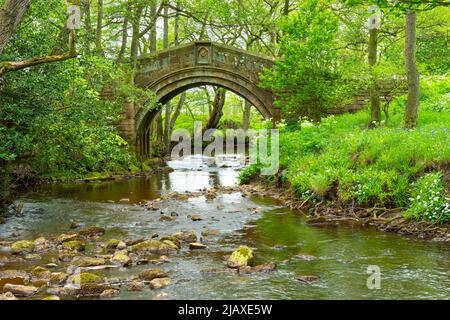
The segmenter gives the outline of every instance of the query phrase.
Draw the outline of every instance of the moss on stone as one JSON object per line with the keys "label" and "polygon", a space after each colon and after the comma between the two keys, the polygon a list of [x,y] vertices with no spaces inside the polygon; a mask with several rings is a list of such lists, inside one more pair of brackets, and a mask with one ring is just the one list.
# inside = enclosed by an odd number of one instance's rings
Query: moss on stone
{"label": "moss on stone", "polygon": [[64,242],[62,245],[63,249],[64,249],[72,251],[84,251],[85,249],[86,244],[84,242],[77,240],[72,241]]}
{"label": "moss on stone", "polygon": [[22,241],[18,241],[12,244],[11,248],[12,252],[17,254],[20,253],[29,253],[34,251],[35,245],[33,241],[23,240]]}
{"label": "moss on stone", "polygon": [[234,251],[228,260],[228,266],[232,268],[237,268],[242,267],[249,266],[253,265],[253,262],[254,258],[252,249],[246,246],[240,246],[239,248]]}

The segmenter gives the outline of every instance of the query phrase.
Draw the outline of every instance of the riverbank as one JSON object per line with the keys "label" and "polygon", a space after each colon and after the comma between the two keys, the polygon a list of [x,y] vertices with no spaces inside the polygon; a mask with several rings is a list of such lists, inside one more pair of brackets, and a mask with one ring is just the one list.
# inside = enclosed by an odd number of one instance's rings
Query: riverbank
{"label": "riverbank", "polygon": [[252,182],[263,182],[264,188],[275,189],[271,192],[284,198],[295,209],[301,209],[320,220],[327,216],[331,219],[352,220],[363,225],[373,225],[382,230],[414,235],[423,238],[448,239],[448,228],[450,221],[450,114],[429,109],[422,110],[419,126],[414,130],[403,130],[402,125],[402,113],[396,111],[401,104],[394,106],[389,121],[374,129],[368,130],[369,114],[365,111],[328,118],[318,123],[303,123],[299,126],[285,126],[280,131],[280,171],[274,176],[260,176],[260,165],[252,165],[241,172],[240,181],[243,185]]}
{"label": "riverbank", "polygon": [[438,242],[450,242],[450,223],[440,224],[423,221],[417,221],[410,219],[404,217],[404,208],[386,208],[374,206],[370,208],[357,206],[346,206],[322,202],[316,202],[299,199],[292,190],[282,187],[275,187],[260,179],[257,179],[246,185],[242,185],[234,189],[240,191],[246,196],[257,195],[271,197],[279,201],[283,205],[290,209],[306,215],[308,225],[339,225],[344,224],[364,228],[374,228],[379,231],[395,233],[416,238]]}

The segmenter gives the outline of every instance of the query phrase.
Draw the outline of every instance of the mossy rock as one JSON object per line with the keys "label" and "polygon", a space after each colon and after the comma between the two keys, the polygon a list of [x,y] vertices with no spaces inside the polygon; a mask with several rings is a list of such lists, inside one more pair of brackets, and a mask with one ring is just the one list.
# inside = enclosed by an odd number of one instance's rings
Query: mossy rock
{"label": "mossy rock", "polygon": [[231,268],[238,268],[248,266],[252,266],[254,261],[254,257],[252,249],[246,246],[240,246],[239,248],[235,250],[229,258],[227,262],[227,265]]}
{"label": "mossy rock", "polygon": [[18,241],[12,244],[11,249],[12,253],[18,254],[25,253],[31,253],[35,249],[35,245],[33,241],[23,240],[22,241]]}
{"label": "mossy rock", "polygon": [[165,240],[161,242],[163,242],[163,244],[167,245],[173,249],[175,250],[179,250],[181,248],[175,244],[175,243],[170,240]]}
{"label": "mossy rock", "polygon": [[75,256],[71,263],[75,266],[80,267],[89,267],[105,265],[106,264],[106,260],[103,258],[87,257],[81,256],[77,256],[76,258]]}
{"label": "mossy rock", "polygon": [[160,254],[167,254],[177,250],[173,247],[176,245],[170,245],[157,240],[151,240],[147,241],[144,241],[139,243],[132,246],[132,251],[135,252],[144,252]]}
{"label": "mossy rock", "polygon": [[161,238],[160,241],[165,242],[165,241],[169,241],[177,247],[177,249],[180,249],[181,247],[181,243],[180,241],[177,237],[173,236],[165,236]]}
{"label": "mossy rock", "polygon": [[91,227],[87,227],[80,229],[78,233],[80,236],[87,237],[91,237],[101,235],[103,235],[106,231],[104,228],[92,226]]}
{"label": "mossy rock", "polygon": [[71,235],[66,234],[62,234],[56,238],[56,242],[59,244],[61,244],[65,242],[72,241],[76,240],[78,236],[77,234],[69,234]]}
{"label": "mossy rock", "polygon": [[193,232],[180,232],[175,234],[172,236],[181,241],[190,243],[193,242],[197,242],[197,235]]}
{"label": "mossy rock", "polygon": [[153,279],[160,278],[167,278],[168,276],[168,274],[162,270],[160,269],[149,269],[151,270],[146,270],[140,273],[139,276],[140,279],[146,281],[152,281]]}
{"label": "mossy rock", "polygon": [[120,251],[116,253],[111,260],[112,263],[117,264],[124,266],[128,266],[130,265],[132,261],[130,257],[126,254],[128,252],[124,251]]}
{"label": "mossy rock", "polygon": [[58,285],[63,283],[67,280],[68,276],[66,273],[62,272],[54,272],[56,273],[51,273],[50,278],[50,283]]}
{"label": "mossy rock", "polygon": [[99,283],[101,279],[98,275],[91,273],[86,273],[88,272],[84,273],[80,273],[79,275],[74,275],[71,279],[71,283],[76,285],[77,284],[78,284],[82,286],[86,284],[95,283]]}
{"label": "mossy rock", "polygon": [[46,268],[38,266],[34,268],[31,273],[34,276],[38,276],[49,275],[50,273],[50,271]]}
{"label": "mossy rock", "polygon": [[86,246],[87,245],[83,242],[78,240],[76,240],[72,241],[64,242],[62,245],[63,249],[73,251],[84,251]]}
{"label": "mossy rock", "polygon": [[109,249],[116,249],[120,242],[121,241],[116,239],[112,239],[108,241],[106,247]]}

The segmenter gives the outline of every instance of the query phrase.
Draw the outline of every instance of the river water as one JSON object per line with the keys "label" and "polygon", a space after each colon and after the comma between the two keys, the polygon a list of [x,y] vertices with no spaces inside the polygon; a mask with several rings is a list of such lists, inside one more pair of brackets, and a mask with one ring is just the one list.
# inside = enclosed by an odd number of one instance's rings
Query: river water
{"label": "river water", "polygon": [[[142,201],[154,200],[170,192],[193,192],[216,186],[232,186],[237,183],[238,169],[231,164],[220,169],[197,157],[183,161],[168,162],[174,172],[143,177],[96,183],[46,186],[26,193],[21,200],[25,202],[24,215],[8,218],[5,224],[0,225],[0,238],[7,239],[13,234],[20,239],[34,239],[38,237],[72,232],[69,228],[71,219],[87,225],[95,225],[108,229],[101,241],[113,238],[124,239],[147,238],[154,234],[169,235],[181,231],[195,231],[199,237],[202,231],[210,229],[220,231],[218,236],[201,240],[208,246],[205,250],[190,251],[186,246],[177,254],[170,256],[171,262],[158,266],[169,272],[173,284],[161,290],[144,289],[140,292],[128,292],[125,287],[116,299],[150,299],[163,297],[169,299],[450,299],[450,244],[428,242],[351,226],[311,226],[306,224],[304,215],[286,209],[273,199],[256,196],[245,198],[240,193],[220,194],[213,200],[207,200],[204,196],[192,197],[185,201],[172,200],[164,202],[158,211],[150,211],[137,204]],[[226,268],[222,259],[240,245],[246,245],[255,249],[256,263],[277,262],[277,271],[243,276],[232,274],[206,274],[201,270]],[[96,271],[99,275],[109,278],[128,279],[150,266],[134,266],[130,268]],[[381,271],[381,287],[378,291],[367,288],[368,266],[378,266]],[[50,256],[41,261],[0,266],[0,270],[15,268],[28,270],[52,261]],[[159,221],[161,211],[166,213],[177,212],[178,218],[174,221]],[[301,283],[296,278],[307,275],[319,276],[321,280],[311,283]],[[193,214],[202,215],[203,221],[194,222],[187,217]],[[313,260],[306,260],[300,255],[315,256]],[[125,198],[131,202],[120,203]]]}

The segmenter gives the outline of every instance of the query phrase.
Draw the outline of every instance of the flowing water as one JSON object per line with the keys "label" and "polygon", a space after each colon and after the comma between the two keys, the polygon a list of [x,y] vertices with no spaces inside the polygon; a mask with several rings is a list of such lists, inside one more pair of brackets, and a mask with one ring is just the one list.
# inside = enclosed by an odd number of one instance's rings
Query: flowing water
{"label": "flowing water", "polygon": [[[222,168],[213,167],[210,162],[194,156],[191,160],[168,162],[174,171],[170,173],[98,183],[59,185],[40,188],[24,195],[25,208],[22,216],[8,218],[5,224],[0,225],[0,238],[9,239],[13,233],[21,239],[28,239],[70,232],[70,220],[80,221],[86,225],[94,225],[106,228],[107,232],[102,239],[118,238],[122,239],[149,238],[152,234],[168,235],[181,231],[194,231],[200,236],[201,232],[208,229],[218,230],[220,234],[216,237],[202,239],[208,247],[204,250],[190,251],[186,246],[177,254],[170,256],[171,262],[158,266],[169,272],[172,282],[169,287],[154,291],[147,289],[141,292],[129,292],[124,288],[117,299],[151,299],[163,296],[170,299],[450,299],[450,244],[429,242],[348,226],[308,226],[301,214],[288,210],[272,199],[256,196],[247,199],[239,193],[220,194],[213,200],[207,200],[204,196],[192,197],[187,201],[169,200],[157,211],[150,211],[136,204],[142,201],[156,199],[163,194],[174,192],[192,192],[215,186],[232,186],[237,183],[238,171],[231,161]],[[247,245],[255,249],[256,263],[277,262],[278,268],[275,272],[246,275],[222,274],[205,274],[201,270],[226,268],[222,259],[240,245]],[[124,279],[132,277],[150,266],[134,266],[130,268],[96,271],[103,277]],[[381,269],[381,290],[369,290],[367,286],[367,268],[373,264]],[[15,268],[30,270],[37,265],[44,265],[53,259],[45,256],[43,261],[1,265],[0,270]],[[174,221],[159,221],[161,211],[165,213],[177,212],[178,218]],[[296,278],[306,275],[320,276],[320,280],[312,283],[301,283]],[[199,213],[205,220],[194,222],[186,216]],[[317,257],[313,260],[301,259],[300,254]],[[124,198],[130,199],[130,203],[119,203]]]}

